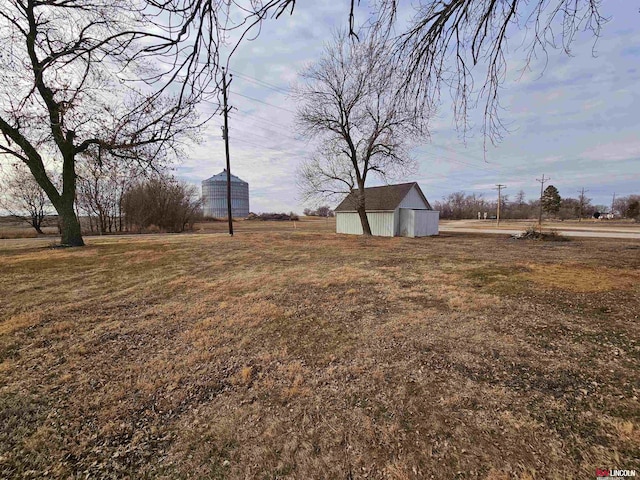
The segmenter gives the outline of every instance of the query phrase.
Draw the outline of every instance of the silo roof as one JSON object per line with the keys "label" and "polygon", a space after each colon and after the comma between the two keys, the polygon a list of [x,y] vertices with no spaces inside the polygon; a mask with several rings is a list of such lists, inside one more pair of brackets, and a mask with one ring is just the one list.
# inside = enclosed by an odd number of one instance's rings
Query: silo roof
{"label": "silo roof", "polygon": [[[203,181],[205,182],[225,182],[226,184],[227,178],[227,172],[225,168],[223,171],[218,174],[214,175],[207,179]],[[231,175],[231,182],[234,183],[234,182],[239,183],[247,183],[238,177],[232,174]]]}

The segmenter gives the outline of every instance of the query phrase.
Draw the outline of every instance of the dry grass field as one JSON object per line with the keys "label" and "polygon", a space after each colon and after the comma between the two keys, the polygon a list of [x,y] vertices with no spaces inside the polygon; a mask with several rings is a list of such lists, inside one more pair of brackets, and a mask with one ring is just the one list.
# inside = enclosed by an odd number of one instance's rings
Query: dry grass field
{"label": "dry grass field", "polygon": [[[5,239],[28,238],[33,238],[38,237],[37,232],[27,223],[21,220],[4,216],[0,216],[0,240]],[[56,235],[58,230],[53,219],[47,218],[43,223],[42,230],[45,235]]]}
{"label": "dry grass field", "polygon": [[332,225],[318,221],[293,225],[239,224],[234,239],[222,234],[88,238],[87,248],[57,250],[38,240],[0,240],[0,478],[441,479],[594,479],[596,468],[639,468],[640,446],[640,243],[621,240],[576,240],[569,242],[525,242],[502,237],[451,235],[423,239],[346,237],[328,233]]}

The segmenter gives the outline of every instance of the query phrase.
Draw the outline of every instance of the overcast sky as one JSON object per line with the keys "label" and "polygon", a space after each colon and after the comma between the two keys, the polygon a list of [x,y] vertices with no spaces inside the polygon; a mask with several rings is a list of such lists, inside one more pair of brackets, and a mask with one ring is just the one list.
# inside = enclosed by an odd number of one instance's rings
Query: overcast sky
{"label": "overcast sky", "polygon": [[[463,191],[493,198],[495,183],[507,185],[505,192],[512,198],[522,188],[529,199],[538,198],[540,185],[536,180],[545,174],[563,197],[575,197],[583,186],[594,204],[610,205],[612,197],[640,193],[640,37],[638,3],[630,1],[609,1],[602,4],[602,13],[610,19],[596,45],[589,35],[579,36],[569,56],[558,50],[551,51],[544,72],[542,58],[532,66],[532,71],[521,75],[525,53],[513,47],[518,41],[511,41],[508,59],[510,79],[501,91],[502,117],[510,130],[497,147],[490,146],[483,155],[483,138],[478,127],[464,143],[452,124],[451,105],[445,101],[431,127],[431,136],[414,152],[420,169],[401,181],[418,181],[429,201],[434,202],[453,192]],[[231,62],[232,82],[229,103],[235,108],[230,118],[231,169],[233,174],[248,182],[250,187],[250,209],[254,212],[291,211],[301,212],[306,205],[301,202],[295,180],[296,167],[311,153],[312,146],[297,134],[294,126],[295,102],[287,93],[303,67],[319,58],[334,29],[346,27],[348,20],[348,0],[298,1],[293,15],[266,22],[257,40],[243,43]],[[207,126],[202,143],[191,148],[176,171],[178,177],[197,184],[224,169],[224,145],[221,135],[222,118],[214,118]],[[360,22],[366,18],[366,6],[358,11]],[[373,179],[369,186],[381,184]]]}

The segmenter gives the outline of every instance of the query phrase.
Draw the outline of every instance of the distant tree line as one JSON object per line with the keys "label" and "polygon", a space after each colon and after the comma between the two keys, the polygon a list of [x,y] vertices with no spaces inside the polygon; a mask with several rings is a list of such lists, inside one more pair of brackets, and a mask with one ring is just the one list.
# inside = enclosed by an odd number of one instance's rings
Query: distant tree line
{"label": "distant tree line", "polygon": [[305,208],[303,212],[305,216],[332,217],[336,216],[334,212],[328,205],[323,205],[318,207],[314,210],[310,208]]}
{"label": "distant tree line", "polygon": [[138,165],[126,165],[120,162],[107,163],[91,162],[83,166],[79,174],[77,204],[81,217],[87,219],[90,231],[101,234],[117,232],[140,232],[154,230],[169,232],[181,232],[192,227],[194,222],[202,217],[202,201],[195,187],[165,174],[157,173],[148,177]]}
{"label": "distant tree line", "polygon": [[[589,218],[597,214],[612,214],[617,218],[635,219],[640,222],[640,195],[631,195],[617,198],[613,203],[613,212],[611,206],[599,205],[592,205],[591,199],[582,194],[575,198],[568,197],[562,198],[556,187],[550,185],[545,189],[542,199],[542,205],[543,213],[546,218],[555,218],[561,220]],[[452,193],[433,204],[434,209],[440,211],[440,218],[447,219],[469,219],[478,218],[478,212],[483,219],[486,211],[488,218],[495,218],[497,207],[497,199],[489,200],[482,194],[460,192]],[[520,190],[512,200],[509,195],[503,195],[501,199],[500,217],[504,219],[520,219],[537,218],[540,208],[540,199],[527,200],[524,191]]]}
{"label": "distant tree line", "polygon": [[[109,233],[154,231],[179,232],[192,228],[194,223],[202,218],[202,201],[195,187],[165,174],[146,175],[143,169],[135,165],[126,165],[121,162],[105,162],[94,159],[79,165],[75,206],[84,229],[92,233],[105,234]],[[25,221],[41,235],[44,221],[54,210],[47,196],[23,165],[17,164],[1,177],[2,193],[0,197],[0,207],[14,217]],[[55,174],[51,173],[50,177],[55,178]]]}
{"label": "distant tree line", "polygon": [[268,212],[264,212],[259,214],[250,213],[246,220],[278,221],[299,221],[299,216],[295,212],[283,213]]}

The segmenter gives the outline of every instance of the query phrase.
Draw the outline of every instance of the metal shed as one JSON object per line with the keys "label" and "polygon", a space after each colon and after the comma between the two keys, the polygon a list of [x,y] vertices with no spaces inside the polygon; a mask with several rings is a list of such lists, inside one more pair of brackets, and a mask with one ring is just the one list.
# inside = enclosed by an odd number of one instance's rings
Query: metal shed
{"label": "metal shed", "polygon": [[[402,184],[365,188],[365,206],[372,234],[378,236],[399,236],[416,237],[438,235],[439,212],[433,210],[417,183],[413,182]],[[337,233],[352,234],[362,234],[363,232],[359,216],[355,208],[358,193],[355,189],[335,208]]]}

